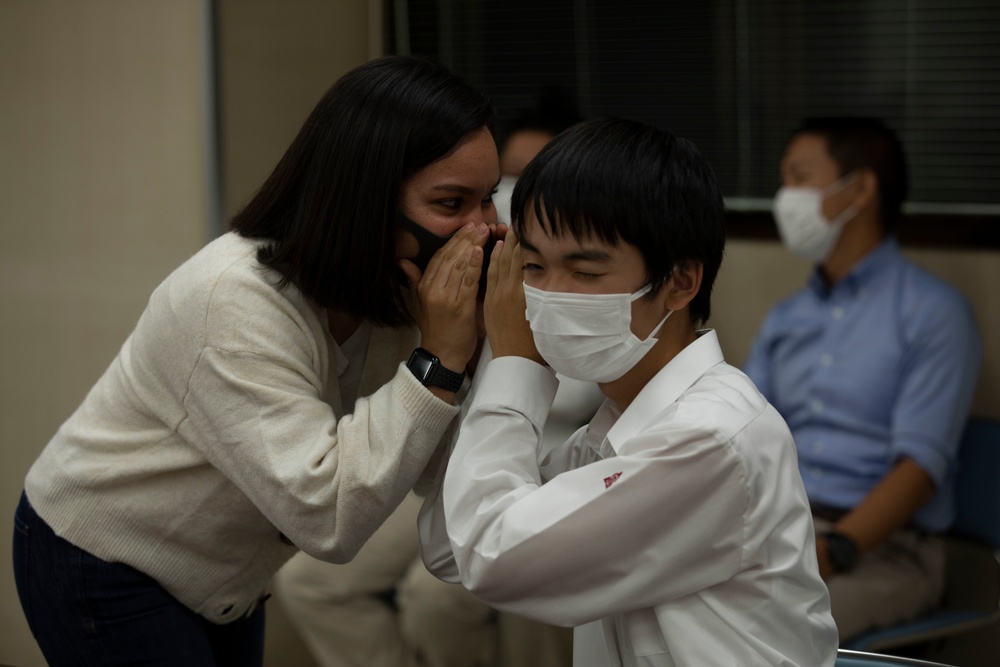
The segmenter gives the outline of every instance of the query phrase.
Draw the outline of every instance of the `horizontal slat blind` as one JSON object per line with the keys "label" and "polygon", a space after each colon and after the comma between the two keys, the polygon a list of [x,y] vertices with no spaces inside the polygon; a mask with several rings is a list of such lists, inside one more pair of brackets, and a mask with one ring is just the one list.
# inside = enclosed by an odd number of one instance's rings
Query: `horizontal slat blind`
{"label": "horizontal slat blind", "polygon": [[557,85],[577,100],[582,116],[611,114],[643,120],[694,140],[714,165],[727,198],[766,202],[778,185],[777,164],[790,132],[803,117],[817,115],[864,115],[881,117],[898,132],[906,147],[911,171],[911,203],[964,212],[971,203],[986,211],[1000,211],[1000,2],[994,0],[720,0],[701,2],[647,0],[409,0],[408,11],[411,51],[443,62],[491,95],[498,110],[499,129],[530,105],[541,90]]}

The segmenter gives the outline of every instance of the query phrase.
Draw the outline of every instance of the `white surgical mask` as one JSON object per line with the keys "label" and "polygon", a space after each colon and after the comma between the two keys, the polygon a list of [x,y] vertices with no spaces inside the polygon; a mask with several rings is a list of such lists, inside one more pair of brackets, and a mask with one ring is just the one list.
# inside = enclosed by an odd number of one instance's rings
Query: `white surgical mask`
{"label": "white surgical mask", "polygon": [[823,215],[822,206],[825,198],[847,187],[853,179],[853,174],[848,174],[825,188],[803,187],[783,187],[778,190],[773,203],[772,210],[782,241],[791,252],[815,263],[821,263],[827,259],[841,233],[843,226],[857,214],[857,208],[851,205],[833,220],[829,220]]}
{"label": "white surgical mask", "polygon": [[575,379],[597,382],[608,382],[619,379],[635,366],[657,342],[655,336],[672,312],[668,312],[645,340],[640,340],[630,329],[632,303],[650,291],[652,285],[647,285],[633,294],[584,294],[547,292],[524,284],[526,314],[538,352],[556,372]]}

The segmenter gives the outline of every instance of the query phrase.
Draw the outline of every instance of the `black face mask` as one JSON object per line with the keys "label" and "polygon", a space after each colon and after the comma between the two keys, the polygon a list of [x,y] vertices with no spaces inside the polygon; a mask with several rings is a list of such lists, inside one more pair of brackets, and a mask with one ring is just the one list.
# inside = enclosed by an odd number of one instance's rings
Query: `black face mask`
{"label": "black face mask", "polygon": [[446,236],[436,235],[401,213],[398,216],[400,225],[407,231],[414,235],[418,244],[418,255],[410,260],[419,268],[422,273],[426,271],[426,267],[434,254],[447,243],[453,234]]}
{"label": "black face mask", "polygon": [[[418,244],[418,255],[410,260],[424,273],[430,260],[436,252],[442,248],[454,234],[443,236],[436,235],[404,215],[398,214],[399,224],[407,231],[414,235]],[[496,241],[491,233],[484,247],[484,255],[480,281],[481,289],[485,287],[486,283],[487,270],[491,254]]]}

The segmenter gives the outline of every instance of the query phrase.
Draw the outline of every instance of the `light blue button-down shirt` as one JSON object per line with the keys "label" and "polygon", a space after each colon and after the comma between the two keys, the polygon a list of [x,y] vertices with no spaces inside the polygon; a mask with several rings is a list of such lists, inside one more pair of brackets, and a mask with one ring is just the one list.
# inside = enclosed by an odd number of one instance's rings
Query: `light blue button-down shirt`
{"label": "light blue button-down shirt", "polygon": [[909,458],[928,474],[938,487],[935,496],[914,516],[914,524],[933,533],[947,530],[953,519],[957,445],[971,405],[982,356],[982,346],[969,305],[957,291],[903,257],[895,240],[889,239],[872,251],[841,281],[829,289],[815,270],[807,286],[780,303],[767,315],[744,369],[788,423],[797,444],[800,470],[811,502],[844,509],[854,508],[902,457]]}

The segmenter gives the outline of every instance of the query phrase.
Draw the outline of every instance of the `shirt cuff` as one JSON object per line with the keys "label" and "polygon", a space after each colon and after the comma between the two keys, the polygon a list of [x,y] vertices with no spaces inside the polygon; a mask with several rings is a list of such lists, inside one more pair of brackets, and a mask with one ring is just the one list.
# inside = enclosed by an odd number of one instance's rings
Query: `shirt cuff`
{"label": "shirt cuff", "polygon": [[897,439],[894,448],[895,459],[906,458],[910,459],[920,467],[934,482],[938,489],[942,486],[954,464],[954,457],[950,458],[942,451],[940,445],[936,446],[934,442],[913,434],[903,439],[897,433]]}
{"label": "shirt cuff", "polygon": [[552,369],[525,358],[514,356],[506,356],[491,360],[486,368],[480,385],[474,393],[472,408],[490,405],[502,405],[523,414],[535,424],[543,425],[553,402],[559,383]]}

